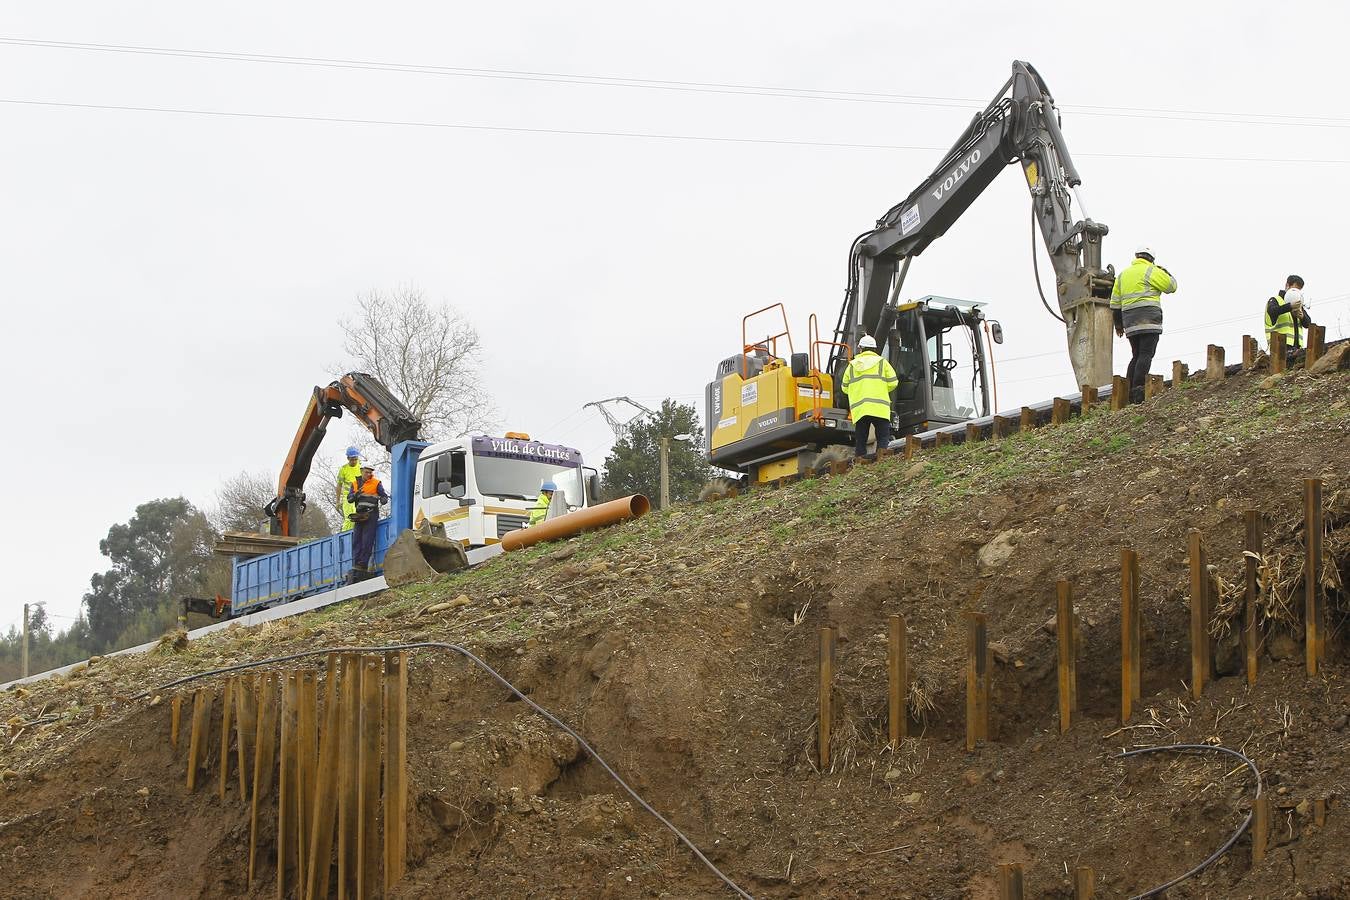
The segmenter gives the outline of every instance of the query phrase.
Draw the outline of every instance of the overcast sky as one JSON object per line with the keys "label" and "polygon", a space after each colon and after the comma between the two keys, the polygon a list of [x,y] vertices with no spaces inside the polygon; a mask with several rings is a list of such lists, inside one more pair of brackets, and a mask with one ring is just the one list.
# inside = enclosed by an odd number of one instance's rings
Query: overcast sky
{"label": "overcast sky", "polygon": [[[1339,337],[1350,320],[1350,279],[1341,268],[1350,184],[1350,105],[1344,96],[1346,7],[1336,3],[872,4],[777,3],[235,4],[5,2],[0,38],[495,70],[455,75],[0,44],[1,288],[9,324],[2,366],[9,398],[0,626],[19,620],[21,603],[45,601],[61,627],[75,614],[91,573],[107,567],[97,541],[145,500],[180,495],[207,507],[220,479],[244,469],[277,471],[310,391],[342,356],[337,323],[363,291],[413,283],[476,323],[487,351],[483,375],[508,428],[579,447],[592,463],[604,459],[611,433],[587,401],[625,393],[653,406],[664,396],[695,402],[720,359],[736,351],[743,312],[783,300],[803,338],[809,312],[832,324],[842,298],[849,241],[917,184],[1005,80],[1014,57],[1033,62],[1060,103],[1091,216],[1110,226],[1105,257],[1120,268],[1143,241],[1178,278],[1155,371],[1179,357],[1197,364],[1211,340],[1237,354],[1242,333],[1258,333],[1263,302],[1291,270],[1305,275],[1313,315]],[[1015,169],[997,180],[954,228],[913,263],[905,292],[986,300],[1006,329],[997,367],[1002,408],[1074,389],[1060,330],[1035,298],[1026,185]],[[360,124],[87,107],[91,105],[425,123]],[[682,82],[664,89],[593,84],[576,76]],[[744,86],[847,92],[825,101]]]}

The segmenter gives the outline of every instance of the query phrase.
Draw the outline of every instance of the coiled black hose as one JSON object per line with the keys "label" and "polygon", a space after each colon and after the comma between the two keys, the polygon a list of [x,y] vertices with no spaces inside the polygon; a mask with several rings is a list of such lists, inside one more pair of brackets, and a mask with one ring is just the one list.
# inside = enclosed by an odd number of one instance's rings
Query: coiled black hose
{"label": "coiled black hose", "polygon": [[[1227,754],[1240,760],[1251,770],[1256,782],[1256,798],[1260,798],[1262,791],[1261,775],[1254,762],[1242,753],[1222,746],[1202,744],[1172,744],[1137,749],[1123,752],[1117,755],[1118,759],[1160,752],[1177,752],[1182,753],[1205,752],[1217,752]],[[1145,900],[1159,895],[1205,870],[1233,847],[1252,822],[1254,813],[1249,813],[1232,836],[1222,845],[1201,863],[1180,876],[1131,898],[1131,900]]]}

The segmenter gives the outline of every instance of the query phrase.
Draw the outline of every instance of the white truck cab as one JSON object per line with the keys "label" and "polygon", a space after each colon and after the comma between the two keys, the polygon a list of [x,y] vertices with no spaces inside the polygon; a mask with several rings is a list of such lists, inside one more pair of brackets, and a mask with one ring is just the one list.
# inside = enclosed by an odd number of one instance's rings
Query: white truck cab
{"label": "white truck cab", "polygon": [[527,527],[530,508],[535,504],[543,484],[550,481],[557,485],[569,512],[593,504],[598,484],[597,470],[583,466],[580,452],[573,448],[533,441],[528,435],[508,432],[504,437],[473,436],[430,444],[419,454],[413,491],[412,529],[458,541],[466,547],[479,547],[499,542],[507,532]]}

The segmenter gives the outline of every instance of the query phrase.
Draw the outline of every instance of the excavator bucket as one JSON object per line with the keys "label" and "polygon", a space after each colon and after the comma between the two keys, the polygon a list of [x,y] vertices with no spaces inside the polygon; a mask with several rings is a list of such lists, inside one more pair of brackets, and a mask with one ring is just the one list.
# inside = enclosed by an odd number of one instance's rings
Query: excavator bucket
{"label": "excavator bucket", "polygon": [[447,573],[469,567],[464,547],[458,542],[439,537],[421,534],[410,530],[404,530],[387,550],[383,562],[384,575],[387,585],[391,587],[429,579]]}

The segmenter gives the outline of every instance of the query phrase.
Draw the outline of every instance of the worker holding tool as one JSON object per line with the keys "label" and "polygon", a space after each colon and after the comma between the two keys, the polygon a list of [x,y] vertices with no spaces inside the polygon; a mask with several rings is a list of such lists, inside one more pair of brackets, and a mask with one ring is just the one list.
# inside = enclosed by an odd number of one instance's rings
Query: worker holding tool
{"label": "worker holding tool", "polygon": [[1266,305],[1264,319],[1264,329],[1267,339],[1268,347],[1272,333],[1280,333],[1285,335],[1286,349],[1291,355],[1294,350],[1306,345],[1306,331],[1313,323],[1303,302],[1304,279],[1297,275],[1289,275],[1284,288],[1277,296],[1269,298]]}
{"label": "worker holding tool", "polygon": [[1144,245],[1137,250],[1133,262],[1117,276],[1110,302],[1116,333],[1129,339],[1132,353],[1127,372],[1131,403],[1143,402],[1144,387],[1163,328],[1163,314],[1160,294],[1176,292],[1178,286],[1177,281],[1166,269],[1156,263],[1152,249]]}
{"label": "worker holding tool", "polygon": [[529,512],[528,526],[532,526],[541,522],[546,518],[551,504],[552,498],[557,489],[557,485],[551,481],[547,481],[541,487],[540,493],[534,505]]}
{"label": "worker holding tool", "polygon": [[347,463],[338,469],[336,486],[337,492],[336,503],[341,512],[342,518],[341,532],[352,528],[352,521],[350,517],[355,510],[354,504],[348,500],[348,496],[353,486],[361,474],[361,468],[359,464],[360,451],[354,446],[349,446],[346,451]]}
{"label": "worker holding tool", "polygon": [[878,448],[889,446],[891,427],[891,393],[897,388],[899,381],[894,369],[888,361],[877,354],[877,342],[869,335],[863,335],[858,342],[858,352],[844,370],[840,384],[848,398],[850,413],[855,429],[855,455],[860,458],[866,454],[870,429],[875,431]]}
{"label": "worker holding tool", "polygon": [[374,551],[379,518],[379,506],[388,503],[389,496],[375,475],[373,465],[363,464],[360,468],[360,473],[348,494],[347,498],[354,510],[350,517],[353,524],[352,546],[353,568],[348,577],[349,584],[361,581],[371,576],[369,564]]}

